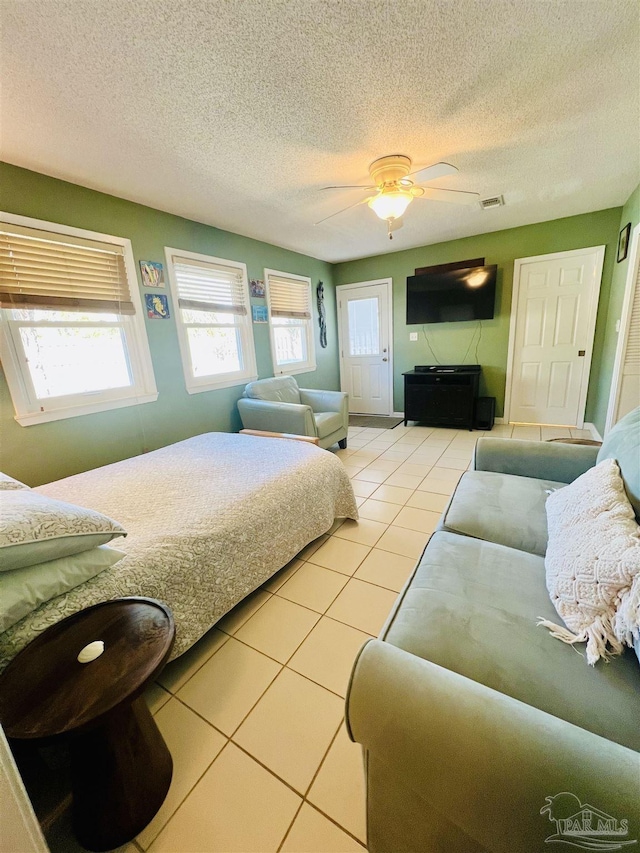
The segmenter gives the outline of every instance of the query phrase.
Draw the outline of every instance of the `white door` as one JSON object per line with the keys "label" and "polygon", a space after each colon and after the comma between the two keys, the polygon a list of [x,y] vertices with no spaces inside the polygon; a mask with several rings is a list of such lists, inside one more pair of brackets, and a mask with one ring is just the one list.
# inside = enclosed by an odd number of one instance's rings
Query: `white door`
{"label": "white door", "polygon": [[616,353],[610,398],[605,429],[606,432],[625,415],[640,405],[640,224],[633,231],[622,315],[618,323],[619,336]]}
{"label": "white door", "polygon": [[387,415],[392,414],[391,308],[392,286],[391,279],[337,286],[341,382],[342,390],[349,394],[349,411],[353,413]]}
{"label": "white door", "polygon": [[510,392],[506,407],[509,422],[559,425],[582,428],[583,424],[604,251],[604,247],[586,249],[516,260],[514,267],[514,284],[510,342],[510,355],[507,387]]}

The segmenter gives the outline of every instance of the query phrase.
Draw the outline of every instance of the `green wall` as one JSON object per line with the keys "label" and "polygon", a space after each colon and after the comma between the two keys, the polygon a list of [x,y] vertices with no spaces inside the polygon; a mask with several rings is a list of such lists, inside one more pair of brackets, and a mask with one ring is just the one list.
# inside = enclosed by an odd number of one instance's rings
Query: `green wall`
{"label": "green wall", "polygon": [[[430,364],[435,362],[429,344],[439,363],[476,363],[474,335],[477,329],[477,322],[430,324],[423,327],[406,325],[406,279],[416,268],[485,256],[486,264],[498,264],[495,319],[482,321],[482,337],[477,350],[477,361],[483,368],[480,394],[497,397],[496,415],[503,416],[514,259],[601,245],[606,248],[586,415],[586,421],[592,421],[599,409],[600,367],[605,338],[612,271],[614,265],[621,208],[612,209],[555,220],[338,264],[334,268],[334,284],[338,285],[389,277],[393,280],[394,342],[394,411],[403,411],[403,371],[412,369],[415,364]],[[409,342],[410,330],[419,332],[418,342]]]}
{"label": "green wall", "polygon": [[[630,251],[626,259],[620,263],[614,262],[606,320],[604,324],[603,343],[601,350],[599,377],[591,420],[603,436],[605,424],[618,336],[615,326],[621,315],[630,257]],[[640,184],[624,205],[618,225],[618,233],[627,223],[631,222],[631,233],[640,221]]]}
{"label": "green wall", "polygon": [[[174,317],[167,321],[145,320],[159,397],[156,402],[25,427],[18,425],[4,376],[0,376],[0,469],[33,486],[125,458],[207,431],[233,431],[241,427],[235,403],[244,386],[188,395],[185,389]],[[165,245],[247,263],[249,278],[262,278],[265,267],[311,277],[313,287],[324,281],[329,348],[319,348],[317,318],[314,314],[317,371],[295,377],[301,386],[334,389],[339,387],[335,313],[335,295],[330,264],[309,257],[0,162],[0,210],[131,239],[139,282],[138,259],[164,262]],[[253,325],[259,377],[273,376],[267,324]],[[264,300],[253,300],[254,304],[264,304]]]}

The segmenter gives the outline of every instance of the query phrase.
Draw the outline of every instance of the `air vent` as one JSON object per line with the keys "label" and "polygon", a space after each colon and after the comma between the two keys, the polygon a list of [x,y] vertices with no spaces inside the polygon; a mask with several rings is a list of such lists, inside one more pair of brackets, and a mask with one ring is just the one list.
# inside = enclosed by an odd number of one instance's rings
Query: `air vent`
{"label": "air vent", "polygon": [[499,196],[483,199],[479,201],[480,207],[484,210],[486,210],[499,207],[505,204],[503,196],[499,194]]}

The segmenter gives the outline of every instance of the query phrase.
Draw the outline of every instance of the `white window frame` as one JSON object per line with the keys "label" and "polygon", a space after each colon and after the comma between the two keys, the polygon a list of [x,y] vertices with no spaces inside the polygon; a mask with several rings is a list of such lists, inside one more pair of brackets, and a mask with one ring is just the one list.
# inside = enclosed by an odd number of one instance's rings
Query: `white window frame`
{"label": "white window frame", "polygon": [[156,401],[158,396],[145,326],[144,314],[137,279],[131,243],[128,239],[0,211],[0,219],[3,223],[28,227],[51,232],[52,236],[58,235],[77,237],[111,244],[122,247],[127,278],[135,311],[134,315],[119,315],[118,325],[125,331],[126,354],[134,384],[126,388],[111,389],[101,392],[87,392],[43,399],[36,397],[31,377],[25,363],[24,352],[13,331],[14,322],[9,315],[10,309],[0,309],[0,355],[15,410],[15,419],[22,427]]}
{"label": "white window frame", "polygon": [[[258,378],[249,288],[246,264],[239,262],[176,248],[165,247],[166,263],[170,287],[173,299],[175,317],[186,389],[191,394],[237,386],[254,380]],[[191,355],[186,328],[182,318],[173,261],[173,255],[202,262],[236,268],[241,271],[247,312],[245,316],[239,315],[237,326],[240,334],[242,357],[245,366],[243,370],[230,373],[197,377],[193,375]]]}
{"label": "white window frame", "polygon": [[[269,326],[272,361],[274,376],[281,375],[295,375],[315,371],[317,367],[315,352],[313,303],[313,293],[310,277],[298,275],[282,271],[264,268],[265,293],[269,316]],[[269,288],[269,275],[292,279],[306,283],[309,289],[309,302],[311,317],[302,321],[305,327],[307,350],[307,361],[281,365],[277,365],[275,356],[276,350],[274,328],[271,313],[271,304]]]}

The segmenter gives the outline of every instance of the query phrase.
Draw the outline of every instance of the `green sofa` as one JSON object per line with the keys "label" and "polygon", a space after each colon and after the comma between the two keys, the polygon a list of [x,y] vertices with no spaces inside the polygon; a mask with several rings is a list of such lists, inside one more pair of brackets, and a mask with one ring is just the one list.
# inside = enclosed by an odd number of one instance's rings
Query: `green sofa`
{"label": "green sofa", "polygon": [[625,849],[606,845],[607,834],[586,838],[575,822],[561,823],[582,809],[582,819],[619,821],[604,828],[620,832],[619,840],[640,842],[640,664],[632,649],[608,663],[588,667],[579,647],[567,646],[536,625],[538,616],[559,622],[545,586],[546,500],[547,490],[561,488],[603,458],[617,458],[635,514],[640,514],[640,408],[616,425],[601,447],[480,438],[471,471],[465,473],[421,559],[378,639],[367,642],[355,663],[347,699],[347,723],[351,738],[363,746],[367,791],[368,844],[370,853],[481,853],[537,853],[571,844],[571,849]]}

